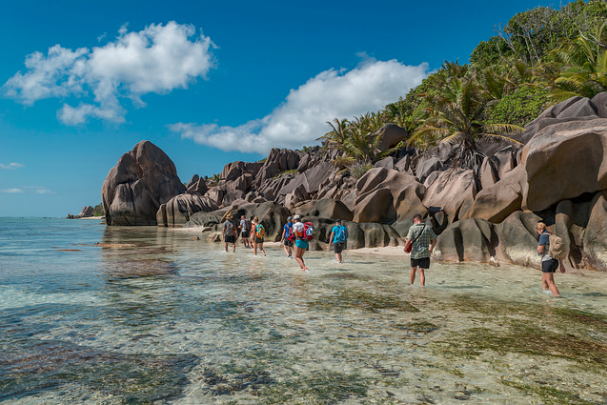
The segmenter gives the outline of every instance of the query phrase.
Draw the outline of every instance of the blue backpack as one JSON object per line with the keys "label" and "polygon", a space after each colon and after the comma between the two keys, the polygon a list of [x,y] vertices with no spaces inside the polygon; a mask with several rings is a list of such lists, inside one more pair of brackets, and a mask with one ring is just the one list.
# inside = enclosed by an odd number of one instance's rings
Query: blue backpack
{"label": "blue backpack", "polygon": [[347,241],[348,236],[348,232],[347,227],[340,225],[335,232],[334,238],[334,242],[342,243]]}

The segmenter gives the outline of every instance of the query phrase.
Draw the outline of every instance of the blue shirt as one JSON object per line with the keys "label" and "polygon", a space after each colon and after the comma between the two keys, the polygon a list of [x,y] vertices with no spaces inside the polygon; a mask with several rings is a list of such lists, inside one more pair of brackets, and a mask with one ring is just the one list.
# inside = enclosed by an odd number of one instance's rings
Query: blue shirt
{"label": "blue shirt", "polygon": [[285,239],[288,239],[292,232],[293,223],[289,222],[284,226],[285,234]]}
{"label": "blue shirt", "polygon": [[550,242],[549,240],[550,234],[548,231],[544,231],[539,237],[539,240],[538,245],[540,246],[544,246],[544,253],[539,255],[543,256],[542,257],[541,260],[544,261],[550,260],[553,258],[548,254]]}

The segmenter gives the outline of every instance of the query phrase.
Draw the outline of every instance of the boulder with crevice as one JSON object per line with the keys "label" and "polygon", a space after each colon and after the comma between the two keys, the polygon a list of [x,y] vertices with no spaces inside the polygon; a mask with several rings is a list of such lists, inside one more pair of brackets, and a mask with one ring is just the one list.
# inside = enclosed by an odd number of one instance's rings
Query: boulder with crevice
{"label": "boulder with crevice", "polygon": [[533,211],[541,211],[561,201],[578,197],[586,193],[592,193],[607,189],[607,160],[603,158],[607,153],[607,120],[602,118],[589,121],[571,121],[549,126],[536,134],[524,148],[522,162],[526,172],[527,181],[523,191],[523,207]]}
{"label": "boulder with crevice", "polygon": [[607,239],[605,236],[605,231],[607,228],[607,192],[596,193],[591,205],[591,211],[583,238],[583,256],[584,264],[590,268],[602,271],[607,271]]}
{"label": "boulder with crevice", "polygon": [[472,170],[453,168],[442,171],[436,173],[436,178],[432,183],[428,185],[422,202],[424,206],[431,210],[436,210],[441,209],[447,214],[450,222],[453,222],[465,216],[467,211],[472,207],[477,193],[476,180]]}
{"label": "boulder with crevice", "polygon": [[393,170],[382,168],[373,168],[358,180],[353,191],[344,201],[354,213],[353,220],[357,222],[366,222],[389,223],[411,219],[416,214],[426,215],[427,211],[421,201],[426,190],[413,176]]}
{"label": "boulder with crevice", "polygon": [[157,225],[156,214],[161,205],[178,195],[187,191],[178,176],[174,163],[160,148],[148,141],[140,141],[131,151],[124,154],[119,160],[115,167],[111,169],[102,187],[102,200],[107,224],[114,226],[146,226]]}
{"label": "boulder with crevice", "polygon": [[521,210],[522,198],[522,192],[526,179],[524,168],[520,165],[518,168],[509,172],[500,180],[496,183],[481,190],[476,196],[472,205],[462,218],[481,218],[493,223],[499,223],[515,211]]}
{"label": "boulder with crevice", "polygon": [[174,197],[166,203],[161,205],[157,213],[157,222],[159,226],[181,226],[188,222],[194,213],[201,211],[206,212],[214,211],[218,209],[215,201],[206,196],[202,196],[197,193],[185,193]]}

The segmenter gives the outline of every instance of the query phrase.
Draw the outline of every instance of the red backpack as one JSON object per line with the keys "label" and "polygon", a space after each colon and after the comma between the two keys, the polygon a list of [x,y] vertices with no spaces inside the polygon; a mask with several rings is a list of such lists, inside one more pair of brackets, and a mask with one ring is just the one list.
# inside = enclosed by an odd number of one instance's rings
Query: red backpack
{"label": "red backpack", "polygon": [[301,238],[302,240],[307,241],[312,241],[315,230],[314,232],[314,227],[312,223],[310,222],[305,222],[304,225],[303,230],[303,234]]}

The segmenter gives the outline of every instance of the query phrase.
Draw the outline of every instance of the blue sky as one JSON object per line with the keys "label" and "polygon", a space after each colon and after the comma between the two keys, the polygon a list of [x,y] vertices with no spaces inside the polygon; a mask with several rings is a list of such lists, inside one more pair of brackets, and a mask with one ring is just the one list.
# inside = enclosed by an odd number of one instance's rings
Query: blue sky
{"label": "blue sky", "polygon": [[336,117],[347,118],[377,109],[405,94],[445,60],[466,62],[475,45],[495,34],[495,28],[506,23],[515,14],[537,6],[559,6],[553,2],[514,0],[499,3],[483,1],[435,2],[403,1],[263,2],[152,1],[19,1],[0,4],[0,87],[0,216],[61,216],[78,213],[83,206],[99,204],[102,183],[119,158],[143,138],[157,144],[175,162],[180,178],[186,183],[194,174],[209,175],[220,172],[225,164],[237,160],[254,161],[266,156],[270,147],[298,147],[311,144],[329,128],[324,122]]}

